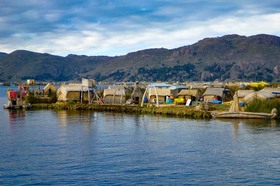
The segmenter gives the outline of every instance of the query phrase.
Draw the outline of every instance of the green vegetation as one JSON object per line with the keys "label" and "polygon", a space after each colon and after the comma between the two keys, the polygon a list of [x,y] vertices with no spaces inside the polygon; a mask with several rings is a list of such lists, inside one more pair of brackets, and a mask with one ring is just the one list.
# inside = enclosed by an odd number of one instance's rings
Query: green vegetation
{"label": "green vegetation", "polygon": [[40,103],[56,103],[57,99],[56,97],[56,93],[50,93],[52,94],[48,97],[34,96],[34,94],[28,94],[26,97],[26,102],[29,103],[33,104]]}
{"label": "green vegetation", "polygon": [[198,78],[196,79],[194,78],[197,77],[197,73],[195,65],[189,64],[190,63],[183,65],[178,65],[171,67],[164,67],[164,65],[160,68],[155,68],[151,69],[142,67],[138,69],[137,76],[136,74],[136,79],[144,81],[151,81],[158,80],[165,81],[176,80],[182,82],[187,79],[190,79],[199,80]]}
{"label": "green vegetation", "polygon": [[230,105],[228,104],[214,104],[210,105],[210,108],[209,109],[211,110],[222,111],[220,112],[224,111],[228,111],[230,107]]}
{"label": "green vegetation", "polygon": [[4,82],[3,85],[6,86],[10,86],[12,84],[8,82]]}
{"label": "green vegetation", "polygon": [[256,99],[251,102],[245,107],[245,111],[252,112],[259,112],[270,113],[273,108],[276,108],[278,111],[279,114],[280,110],[280,100],[278,99],[265,100],[257,99]]}

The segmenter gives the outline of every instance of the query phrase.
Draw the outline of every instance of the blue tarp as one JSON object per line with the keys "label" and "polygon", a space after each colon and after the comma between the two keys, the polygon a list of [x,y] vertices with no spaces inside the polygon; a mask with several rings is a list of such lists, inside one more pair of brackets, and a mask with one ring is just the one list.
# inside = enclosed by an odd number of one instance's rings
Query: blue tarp
{"label": "blue tarp", "polygon": [[210,103],[217,104],[221,104],[223,102],[219,100],[211,100]]}

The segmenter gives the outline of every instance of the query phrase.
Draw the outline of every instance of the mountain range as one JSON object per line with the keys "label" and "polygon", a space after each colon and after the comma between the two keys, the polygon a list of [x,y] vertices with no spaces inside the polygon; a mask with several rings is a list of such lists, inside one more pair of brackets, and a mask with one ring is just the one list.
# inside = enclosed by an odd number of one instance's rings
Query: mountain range
{"label": "mountain range", "polygon": [[222,37],[208,38],[201,40],[194,44],[173,49],[157,48],[138,51],[121,56],[95,56],[77,55],[71,54],[65,57],[48,54],[22,50],[17,50],[8,54],[0,51],[0,81],[5,82],[25,81],[27,79],[34,79],[37,81],[62,81],[81,80],[81,78],[92,78],[98,81],[113,81],[117,82],[126,81],[146,81],[150,82],[158,80],[172,82],[177,81],[181,82],[190,81],[266,81],[270,82],[275,81],[280,81],[280,37],[271,35],[262,34],[251,36],[227,35]]}

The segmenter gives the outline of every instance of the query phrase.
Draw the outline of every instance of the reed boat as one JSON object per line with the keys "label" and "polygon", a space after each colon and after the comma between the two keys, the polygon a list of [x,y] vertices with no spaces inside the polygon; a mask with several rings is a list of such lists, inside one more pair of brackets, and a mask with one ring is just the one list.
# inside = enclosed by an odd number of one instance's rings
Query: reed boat
{"label": "reed boat", "polygon": [[236,93],[234,97],[234,99],[228,112],[213,113],[212,116],[215,118],[235,118],[252,119],[273,119],[277,117],[277,109],[275,108],[272,109],[271,113],[252,112],[247,112],[241,111],[240,104],[239,106],[239,101],[237,93]]}
{"label": "reed boat", "polygon": [[27,90],[22,86],[20,86],[16,91],[12,89],[9,89],[7,92],[8,103],[3,105],[3,108],[6,109],[27,109],[31,108],[31,104],[30,103],[26,103],[25,96],[26,98]]}

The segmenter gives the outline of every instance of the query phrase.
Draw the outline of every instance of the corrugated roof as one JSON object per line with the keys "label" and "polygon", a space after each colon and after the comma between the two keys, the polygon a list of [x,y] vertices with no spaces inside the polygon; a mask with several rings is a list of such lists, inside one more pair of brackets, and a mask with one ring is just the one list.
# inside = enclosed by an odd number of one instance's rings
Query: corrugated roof
{"label": "corrugated roof", "polygon": [[151,83],[153,84],[149,84],[148,87],[154,87],[167,88],[172,86],[172,85],[165,83]]}
{"label": "corrugated roof", "polygon": [[181,89],[186,89],[189,87],[182,85],[173,85],[168,88],[172,90]]}

